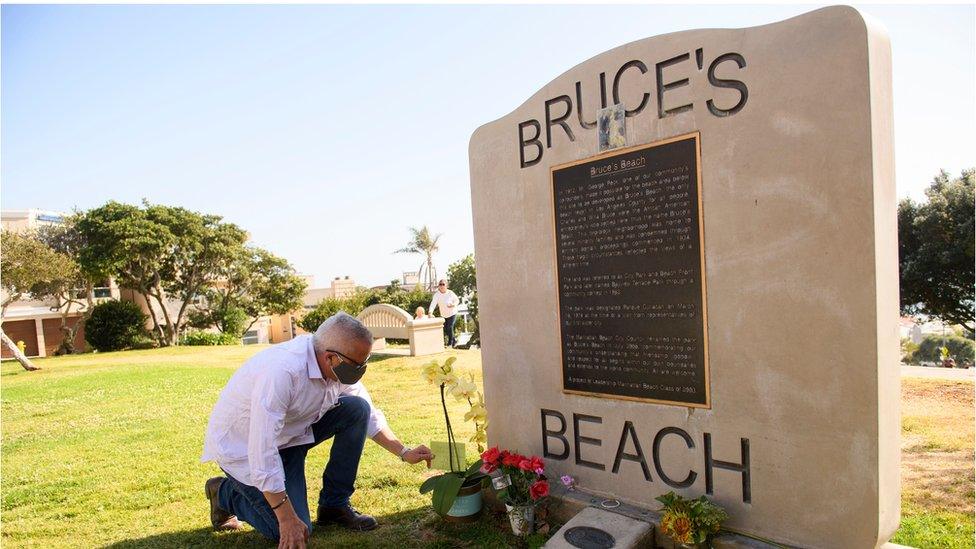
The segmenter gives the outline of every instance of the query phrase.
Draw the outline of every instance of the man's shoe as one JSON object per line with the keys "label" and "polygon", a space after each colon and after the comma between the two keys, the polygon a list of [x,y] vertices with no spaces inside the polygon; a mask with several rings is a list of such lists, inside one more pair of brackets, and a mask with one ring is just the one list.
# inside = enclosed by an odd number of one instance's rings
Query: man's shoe
{"label": "man's shoe", "polygon": [[332,523],[336,523],[349,529],[361,531],[372,530],[378,526],[377,522],[372,516],[361,514],[355,509],[349,505],[339,507],[327,507],[319,506],[318,509],[316,522],[320,525],[326,525]]}
{"label": "man's shoe", "polygon": [[210,503],[210,518],[214,531],[229,530],[236,530],[241,528],[241,524],[235,515],[231,515],[226,511],[219,507],[217,493],[225,477],[214,477],[205,482],[205,493]]}

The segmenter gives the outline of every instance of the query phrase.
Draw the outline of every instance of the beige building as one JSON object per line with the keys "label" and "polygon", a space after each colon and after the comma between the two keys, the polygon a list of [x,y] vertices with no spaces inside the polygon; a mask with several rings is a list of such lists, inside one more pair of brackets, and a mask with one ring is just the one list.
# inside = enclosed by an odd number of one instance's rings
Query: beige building
{"label": "beige building", "polygon": [[331,282],[329,287],[314,287],[314,277],[310,275],[305,275],[306,280],[309,282],[309,287],[306,291],[303,301],[304,308],[309,310],[315,308],[322,300],[330,298],[346,298],[356,293],[356,286],[355,280],[348,276],[335,277]]}
{"label": "beige building", "polygon": [[0,214],[0,225],[2,229],[17,232],[37,229],[46,225],[55,225],[60,224],[65,216],[63,213],[49,210],[31,209],[24,210],[3,210]]}
{"label": "beige building", "polygon": [[[29,357],[43,357],[53,354],[61,344],[63,335],[61,331],[62,311],[54,299],[38,299],[28,298],[15,301],[8,306],[3,319],[3,330],[14,342],[23,344],[25,354]],[[36,230],[42,227],[61,224],[65,214],[53,210],[28,209],[24,210],[0,210],[0,224],[4,231],[21,232]],[[103,286],[97,287],[95,291],[96,302],[119,297],[118,288],[106,282]],[[68,325],[74,327],[86,310],[86,306],[73,305],[67,316]],[[79,349],[85,349],[84,328],[75,333],[75,346]],[[13,357],[11,351],[4,346],[0,346],[0,355],[4,359]],[[5,291],[0,290],[1,298],[6,302],[7,295]]]}

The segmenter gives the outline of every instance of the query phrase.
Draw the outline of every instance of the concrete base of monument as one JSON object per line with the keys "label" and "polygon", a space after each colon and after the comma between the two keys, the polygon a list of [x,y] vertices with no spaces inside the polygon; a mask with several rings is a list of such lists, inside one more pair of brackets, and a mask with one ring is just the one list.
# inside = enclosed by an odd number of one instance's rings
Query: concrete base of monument
{"label": "concrete base of monument", "polygon": [[[567,526],[572,522],[573,518],[588,509],[597,509],[648,524],[648,533],[638,545],[617,545],[614,547],[645,547],[657,549],[673,549],[679,546],[659,530],[660,512],[647,509],[577,490],[567,490],[555,486],[550,494],[554,500],[550,512],[556,522],[565,522]],[[724,533],[713,538],[711,543],[714,549],[771,549],[785,547],[781,544],[771,544],[742,535],[731,533]],[[552,545],[555,541],[566,542],[563,538],[565,527],[551,537],[545,547],[574,547],[571,545]]]}
{"label": "concrete base of monument", "polygon": [[[555,523],[565,523],[546,543],[545,548],[570,548],[575,547],[566,542],[564,534],[568,527],[577,525],[573,520],[589,509],[602,511],[600,517],[605,517],[605,513],[621,516],[636,522],[647,524],[649,531],[636,545],[623,545],[619,543],[614,548],[639,547],[657,549],[675,549],[680,547],[658,529],[661,515],[658,511],[643,508],[579,490],[567,490],[561,487],[552,486],[551,495],[550,516]],[[740,534],[725,532],[711,539],[712,549],[776,549],[790,546],[779,543],[769,543]],[[606,530],[609,522],[601,518],[596,524],[589,521],[585,524]],[[885,542],[879,549],[912,549],[909,547]],[[824,539],[825,546],[830,546],[829,539]]]}
{"label": "concrete base of monument", "polygon": [[650,546],[650,542],[654,535],[654,526],[648,522],[627,517],[623,515],[592,507],[587,507],[573,517],[546,542],[544,549],[572,549],[578,547],[593,547],[625,549]]}

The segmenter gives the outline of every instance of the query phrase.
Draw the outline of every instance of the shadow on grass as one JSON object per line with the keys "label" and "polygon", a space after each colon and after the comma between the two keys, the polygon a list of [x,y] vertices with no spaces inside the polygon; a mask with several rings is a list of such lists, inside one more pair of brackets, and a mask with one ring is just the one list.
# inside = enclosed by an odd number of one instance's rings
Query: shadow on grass
{"label": "shadow on grass", "polygon": [[[413,547],[436,548],[469,547],[515,547],[524,546],[522,542],[509,533],[504,515],[500,517],[485,509],[477,522],[466,524],[447,523],[436,516],[428,506],[375,517],[381,526],[371,532],[353,532],[334,525],[313,528],[308,548],[341,547],[387,547],[400,549]],[[120,541],[106,546],[107,549],[153,549],[175,547],[229,547],[266,548],[277,546],[247,526],[243,531],[217,533],[208,528],[176,531],[139,538]]]}

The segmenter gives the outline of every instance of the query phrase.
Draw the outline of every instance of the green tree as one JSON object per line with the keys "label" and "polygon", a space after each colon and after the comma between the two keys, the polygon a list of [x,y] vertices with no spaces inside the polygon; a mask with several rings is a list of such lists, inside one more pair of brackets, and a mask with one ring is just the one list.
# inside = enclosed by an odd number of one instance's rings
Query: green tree
{"label": "green tree", "polygon": [[[106,280],[107,274],[87,271],[77,260],[86,243],[77,228],[78,214],[65,217],[62,223],[44,226],[38,229],[37,238],[54,250],[72,259],[72,268],[63,270],[63,276],[52,280],[45,293],[52,297],[55,303],[52,309],[61,313],[61,342],[55,354],[71,354],[76,351],[74,343],[78,332],[88,320],[95,305],[94,290],[96,283]],[[68,322],[74,312],[82,312],[77,322],[73,326]]]}
{"label": "green tree", "polygon": [[898,211],[899,257],[902,314],[925,315],[939,318],[945,322],[962,325],[972,332],[976,322],[974,318],[974,282],[974,174],[974,169],[963,171],[961,176],[953,179],[943,170],[925,192],[927,200],[919,204],[908,198],[900,202]]}
{"label": "green tree", "polygon": [[29,360],[2,329],[2,323],[11,304],[27,296],[38,298],[48,296],[54,289],[60,287],[59,281],[71,278],[77,268],[77,264],[68,256],[57,252],[32,235],[4,231],[0,237],[0,280],[3,290],[3,298],[0,307],[0,338],[20,364],[28,371],[41,369]]}
{"label": "green tree", "polygon": [[433,254],[439,249],[438,242],[442,235],[432,236],[427,226],[425,225],[419,229],[412,227],[408,228],[411,233],[411,239],[406,247],[397,250],[393,253],[407,253],[420,254],[424,256],[424,260],[418,269],[418,276],[421,281],[425,281],[424,285],[428,291],[432,291],[436,288],[437,280],[437,274],[433,262]]}
{"label": "green tree", "polygon": [[477,345],[480,341],[480,331],[478,321],[478,306],[476,272],[476,268],[474,254],[470,254],[449,266],[447,272],[452,290],[461,297],[462,301],[467,304],[467,308],[473,324],[471,343]]}
{"label": "green tree", "polygon": [[164,257],[161,270],[163,292],[153,294],[161,306],[166,298],[179,303],[175,315],[171,315],[166,306],[160,307],[166,320],[166,344],[176,345],[190,305],[199,300],[215,283],[219,282],[239,255],[247,239],[247,233],[236,225],[224,222],[220,216],[198,213],[182,208],[144,203],[148,218],[166,227],[175,238],[174,244]]}
{"label": "green tree", "polygon": [[[163,325],[152,306],[153,299],[163,294],[162,283],[163,277],[162,270],[167,255],[175,245],[175,237],[167,227],[148,218],[145,211],[136,206],[111,201],[102,206],[83,212],[77,220],[77,228],[87,245],[79,251],[78,260],[85,271],[106,273],[114,277],[120,287],[132,290],[141,295],[150,306],[149,311],[154,333],[161,344],[166,342]],[[165,305],[160,296],[159,305],[165,310]]]}
{"label": "green tree", "polygon": [[298,275],[288,261],[265,250],[254,247],[243,247],[228,265],[220,282],[209,287],[204,293],[205,299],[200,306],[198,318],[202,318],[204,326],[213,326],[225,333],[232,333],[239,337],[251,327],[260,316],[285,314],[300,308],[307,285],[307,281]]}
{"label": "green tree", "polygon": [[[188,313],[189,307],[220,279],[239,252],[247,237],[247,233],[235,225],[223,222],[219,216],[202,214],[181,208],[145,203],[140,207],[110,201],[103,206],[88,211],[81,215],[76,225],[88,244],[79,254],[79,261],[86,270],[113,274],[121,287],[131,289],[143,296],[147,303],[158,305],[162,318],[158,318],[153,306],[148,307],[156,335],[162,345],[175,345]],[[175,311],[168,306],[171,301]]]}

